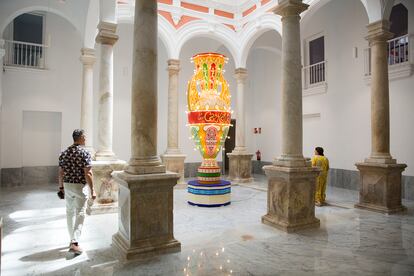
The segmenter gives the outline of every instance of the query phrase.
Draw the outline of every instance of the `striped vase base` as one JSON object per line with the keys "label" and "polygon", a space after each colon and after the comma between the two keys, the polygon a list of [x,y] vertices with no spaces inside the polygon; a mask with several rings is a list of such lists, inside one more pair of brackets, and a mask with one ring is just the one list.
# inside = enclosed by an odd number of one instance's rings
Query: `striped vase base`
{"label": "striped vase base", "polygon": [[197,180],[193,180],[188,182],[188,204],[203,207],[217,207],[229,205],[231,202],[231,184],[229,181],[221,180],[217,183],[211,183],[207,184],[201,183]]}

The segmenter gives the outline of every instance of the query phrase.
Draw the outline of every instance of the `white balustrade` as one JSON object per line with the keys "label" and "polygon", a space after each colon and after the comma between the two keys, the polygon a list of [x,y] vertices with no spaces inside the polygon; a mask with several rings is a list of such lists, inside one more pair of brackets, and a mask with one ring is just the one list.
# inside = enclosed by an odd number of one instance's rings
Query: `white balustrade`
{"label": "white balustrade", "polygon": [[325,83],[326,79],[326,61],[322,61],[314,64],[303,67],[303,79],[304,89],[306,89]]}
{"label": "white balustrade", "polygon": [[4,66],[8,66],[25,67],[43,69],[45,68],[45,57],[47,45],[32,43],[17,41],[5,40],[5,46],[4,44],[5,51],[5,55],[3,61]]}
{"label": "white balustrade", "polygon": [[[410,40],[408,35],[405,35],[389,40],[388,39],[387,56],[388,63],[390,67],[389,69],[392,70],[395,65],[399,65],[411,62],[410,61]],[[364,71],[366,76],[371,75],[371,48],[365,48],[364,51]]]}
{"label": "white balustrade", "polygon": [[388,64],[391,65],[403,63],[409,61],[409,42],[408,35],[405,35],[400,37],[392,39],[388,41]]}

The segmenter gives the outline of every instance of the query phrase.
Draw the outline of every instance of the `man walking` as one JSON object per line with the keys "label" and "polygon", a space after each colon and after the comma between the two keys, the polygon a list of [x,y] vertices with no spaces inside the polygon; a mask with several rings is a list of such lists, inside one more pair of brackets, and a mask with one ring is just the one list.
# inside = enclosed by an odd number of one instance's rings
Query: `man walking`
{"label": "man walking", "polygon": [[88,198],[96,199],[95,189],[94,191],[91,163],[91,156],[89,152],[83,148],[86,138],[83,130],[79,129],[74,130],[72,135],[74,143],[59,155],[59,184],[60,194],[65,198],[66,202],[67,225],[70,238],[70,242],[69,251],[77,255],[81,254],[82,250],[79,245],[79,240],[84,221]]}

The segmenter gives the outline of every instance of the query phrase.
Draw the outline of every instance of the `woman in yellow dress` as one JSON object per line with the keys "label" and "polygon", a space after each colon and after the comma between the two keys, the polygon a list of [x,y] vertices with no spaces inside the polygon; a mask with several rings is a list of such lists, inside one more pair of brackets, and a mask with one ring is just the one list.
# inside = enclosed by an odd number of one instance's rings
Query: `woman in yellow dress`
{"label": "woman in yellow dress", "polygon": [[315,199],[315,205],[317,206],[321,206],[325,205],[325,200],[326,196],[325,191],[326,191],[327,179],[329,167],[329,161],[324,155],[324,151],[322,147],[316,147],[314,152],[315,156],[312,159],[312,166],[315,166],[322,170],[317,178],[316,184]]}

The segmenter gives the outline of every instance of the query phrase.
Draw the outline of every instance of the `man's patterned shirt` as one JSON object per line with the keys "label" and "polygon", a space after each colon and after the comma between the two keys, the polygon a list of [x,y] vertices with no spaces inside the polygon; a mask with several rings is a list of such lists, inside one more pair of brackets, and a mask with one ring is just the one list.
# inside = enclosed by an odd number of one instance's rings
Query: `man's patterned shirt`
{"label": "man's patterned shirt", "polygon": [[90,153],[79,145],[73,144],[60,154],[59,159],[59,166],[64,170],[64,175],[63,182],[70,183],[74,183],[87,184],[86,179],[84,173],[84,167],[91,167],[91,157]]}

